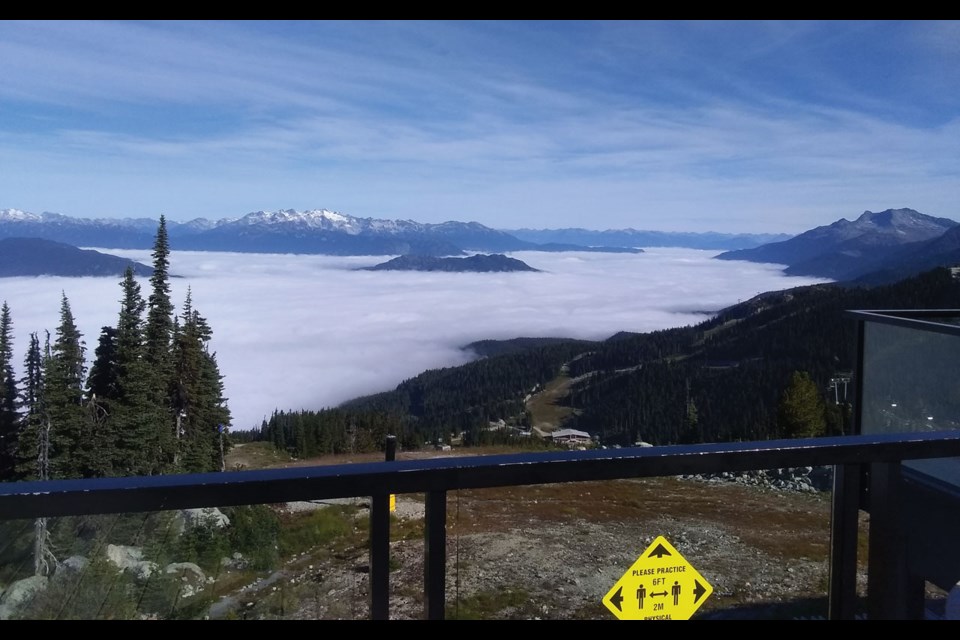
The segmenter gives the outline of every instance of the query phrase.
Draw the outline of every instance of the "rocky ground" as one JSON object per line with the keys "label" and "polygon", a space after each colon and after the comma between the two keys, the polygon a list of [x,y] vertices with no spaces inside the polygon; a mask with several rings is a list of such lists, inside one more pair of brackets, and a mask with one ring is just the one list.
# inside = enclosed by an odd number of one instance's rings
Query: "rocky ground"
{"label": "rocky ground", "polygon": [[[674,478],[661,478],[452,492],[448,497],[447,614],[448,618],[595,620],[614,619],[601,600],[655,538],[663,535],[715,589],[693,617],[703,619],[756,618],[815,618],[825,616],[829,533],[829,493],[787,491],[740,483]],[[235,598],[235,616],[309,619],[362,619],[368,617],[366,551],[360,548],[320,560],[316,555],[296,560],[266,583]],[[399,496],[395,525],[411,534],[392,543],[391,619],[421,619],[423,615],[423,530],[411,525],[424,517],[420,496]],[[318,508],[299,503],[289,508]]]}
{"label": "rocky ground", "polygon": [[[664,536],[713,587],[713,592],[694,615],[694,619],[818,619],[827,616],[830,503],[830,480],[820,469],[740,474],[709,478],[661,478],[455,491],[448,494],[446,618],[541,620],[614,620],[601,600],[657,536]],[[363,545],[330,553],[306,553],[279,571],[225,598],[227,605],[213,608],[214,617],[321,619],[369,619],[368,556]],[[399,495],[392,530],[390,619],[423,619],[423,496]],[[869,523],[866,514],[861,514],[858,585],[861,597],[866,593],[866,552]],[[932,588],[928,596],[929,618],[941,615],[946,595]],[[357,531],[366,531],[369,512],[363,507],[357,514]],[[316,504],[297,503],[285,506],[289,510],[323,508]],[[398,459],[432,454],[403,452]],[[367,460],[331,459],[329,464]],[[241,460],[257,467],[263,461]],[[325,463],[317,460],[296,464]]]}
{"label": "rocky ground", "polygon": [[[829,479],[819,470],[805,469],[702,477],[676,477],[554,484],[448,492],[447,502],[446,618],[518,620],[614,620],[602,599],[658,536],[663,536],[714,589],[693,616],[697,619],[816,619],[826,617],[830,507]],[[306,549],[269,574],[251,570],[239,553],[225,561],[216,575],[207,576],[189,590],[179,589],[172,610],[183,618],[369,620],[368,557],[369,506],[364,499],[273,504],[284,522],[301,521],[296,512],[339,507],[353,523],[352,531],[339,516],[334,546]],[[423,495],[398,495],[391,525],[390,619],[423,619]],[[235,465],[256,467],[367,461],[372,458],[291,461],[251,458],[256,449],[242,449]],[[946,594],[931,590],[927,603],[931,618],[943,612]],[[859,560],[865,564],[869,521],[861,514]],[[867,591],[864,565],[857,577],[861,596]]]}

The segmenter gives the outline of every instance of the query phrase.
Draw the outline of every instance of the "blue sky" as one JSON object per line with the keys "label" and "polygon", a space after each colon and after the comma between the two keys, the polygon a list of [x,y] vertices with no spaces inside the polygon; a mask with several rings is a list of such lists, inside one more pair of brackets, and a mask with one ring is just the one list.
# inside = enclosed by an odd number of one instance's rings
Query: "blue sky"
{"label": "blue sky", "polygon": [[870,210],[905,207],[960,220],[960,21],[803,22],[38,22],[0,22],[0,207],[84,217],[224,218],[259,210],[326,208],[355,216],[422,221],[474,220],[496,228],[628,228],[677,231],[796,232]]}

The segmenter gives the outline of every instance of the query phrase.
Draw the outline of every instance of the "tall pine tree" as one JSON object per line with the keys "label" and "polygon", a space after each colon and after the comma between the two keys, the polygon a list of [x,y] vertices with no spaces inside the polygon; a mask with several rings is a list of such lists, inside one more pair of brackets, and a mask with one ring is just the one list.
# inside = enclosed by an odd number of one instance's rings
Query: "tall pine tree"
{"label": "tall pine tree", "polygon": [[209,324],[192,306],[192,292],[188,289],[183,312],[176,327],[173,355],[174,369],[173,392],[173,406],[175,413],[179,448],[178,465],[182,470],[190,472],[210,471],[222,468],[221,449],[230,417],[223,394],[222,379],[214,355],[210,353],[207,346],[212,334]]}
{"label": "tall pine tree", "polygon": [[95,353],[95,359],[89,373],[84,407],[90,430],[90,442],[87,475],[97,477],[114,475],[114,464],[118,461],[117,442],[115,430],[117,425],[112,416],[117,407],[119,394],[118,381],[116,331],[113,327],[103,326]]}
{"label": "tall pine tree", "polygon": [[164,418],[154,425],[158,432],[155,437],[150,437],[150,446],[156,446],[156,450],[149,453],[152,457],[155,453],[158,462],[153,472],[161,472],[174,466],[176,452],[176,435],[170,396],[170,387],[173,376],[171,347],[174,327],[173,307],[170,296],[169,269],[170,251],[164,215],[161,215],[153,249],[153,273],[150,280],[151,290],[147,306],[147,315],[144,331],[144,355],[146,382],[147,402],[164,413]]}
{"label": "tall pine tree", "polygon": [[101,332],[95,352],[95,358],[89,372],[86,391],[87,401],[98,401],[103,407],[108,407],[110,403],[119,397],[117,355],[117,332],[115,328],[108,326],[103,326]]}
{"label": "tall pine tree", "polygon": [[56,331],[56,338],[49,355],[44,358],[45,404],[52,430],[50,463],[52,478],[68,478],[89,475],[89,458],[93,446],[83,408],[83,396],[86,368],[84,343],[75,321],[65,292],[61,300],[60,323]]}
{"label": "tall pine tree", "polygon": [[147,363],[143,316],[146,306],[132,268],[128,268],[121,283],[123,292],[116,336],[116,353],[118,398],[112,415],[119,459],[115,465],[115,473],[122,475],[151,475],[163,472],[163,441],[169,420],[165,381],[159,380]]}
{"label": "tall pine tree", "polygon": [[19,422],[17,394],[17,386],[13,368],[12,325],[10,310],[5,300],[0,309],[0,481],[13,479],[15,475],[16,459],[18,443]]}
{"label": "tall pine tree", "polygon": [[[24,412],[21,417],[20,436],[18,440],[17,461],[17,477],[28,480],[45,479],[43,471],[38,463],[38,455],[43,447],[41,435],[48,424],[44,400],[44,358],[37,332],[30,335],[29,345],[24,361],[25,374],[21,381],[21,406]],[[49,345],[49,335],[47,335],[47,345]]]}

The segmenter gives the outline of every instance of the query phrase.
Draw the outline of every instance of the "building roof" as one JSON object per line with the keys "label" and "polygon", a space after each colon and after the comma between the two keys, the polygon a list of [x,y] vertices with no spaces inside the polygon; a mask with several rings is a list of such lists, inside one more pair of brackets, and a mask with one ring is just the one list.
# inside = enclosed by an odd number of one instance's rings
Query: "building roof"
{"label": "building roof", "polygon": [[583,438],[588,439],[590,438],[590,434],[586,432],[573,429],[563,429],[552,432],[550,435],[553,439],[560,438]]}

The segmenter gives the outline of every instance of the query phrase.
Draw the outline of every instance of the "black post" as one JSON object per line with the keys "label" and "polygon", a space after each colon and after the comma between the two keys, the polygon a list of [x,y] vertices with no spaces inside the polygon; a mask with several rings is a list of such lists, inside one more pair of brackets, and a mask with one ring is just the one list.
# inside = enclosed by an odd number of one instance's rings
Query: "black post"
{"label": "black post", "polygon": [[[370,615],[373,620],[389,620],[389,579],[390,497],[389,493],[379,493],[371,496],[370,533]],[[385,461],[390,462],[395,460],[396,444],[396,437],[388,434],[385,445]]]}
{"label": "black post", "polygon": [[[852,425],[853,435],[862,435],[862,424],[865,368],[864,363],[866,339],[866,322],[861,319],[857,321],[857,346],[854,376],[854,391]],[[860,509],[870,512],[870,465],[863,464],[860,470],[859,490],[860,498]]]}
{"label": "black post", "polygon": [[871,468],[868,583],[868,620],[900,620],[909,618],[907,598],[908,578],[906,564],[905,541],[902,504],[901,464],[897,462],[872,464]]}
{"label": "black post", "polygon": [[857,559],[860,480],[860,464],[834,465],[834,476],[832,500],[828,608],[828,620],[854,620],[856,615],[857,595]]}
{"label": "black post", "polygon": [[396,447],[397,443],[395,435],[386,435],[385,452],[385,461],[390,462],[395,461],[396,451]]}

